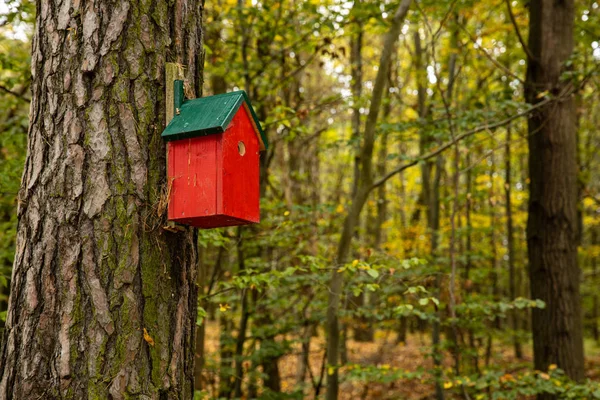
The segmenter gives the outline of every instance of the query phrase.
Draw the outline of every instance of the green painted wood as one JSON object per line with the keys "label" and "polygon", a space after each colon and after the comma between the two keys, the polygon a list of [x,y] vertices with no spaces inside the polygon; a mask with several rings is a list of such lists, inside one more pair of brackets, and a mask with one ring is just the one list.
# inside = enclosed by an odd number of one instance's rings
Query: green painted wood
{"label": "green painted wood", "polygon": [[184,101],[184,81],[182,80],[176,80],[173,82],[174,90],[174,115],[178,114],[177,110],[180,109]]}
{"label": "green painted wood", "polygon": [[171,107],[174,103],[174,80],[184,80],[183,68],[180,64],[174,63],[166,63],[165,68],[165,96],[166,105],[165,109],[166,125],[170,122],[175,114],[175,107]]}
{"label": "green painted wood", "polygon": [[253,124],[255,131],[261,142],[261,149],[266,149],[268,145],[267,138],[260,124],[257,116],[251,105],[250,101],[245,91],[235,91],[228,93],[189,100],[184,100],[181,105],[179,114],[174,116],[161,135],[165,141],[169,141],[208,135],[213,134],[223,133],[241,106],[244,105],[251,115]]}

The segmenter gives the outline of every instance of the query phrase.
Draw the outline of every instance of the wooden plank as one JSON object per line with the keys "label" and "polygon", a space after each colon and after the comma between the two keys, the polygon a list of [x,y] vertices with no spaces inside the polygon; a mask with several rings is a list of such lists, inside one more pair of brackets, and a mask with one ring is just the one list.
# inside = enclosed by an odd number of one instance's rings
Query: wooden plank
{"label": "wooden plank", "polygon": [[183,80],[184,78],[183,66],[181,64],[173,63],[166,63],[165,68],[165,88],[166,92],[165,103],[165,125],[166,127],[174,116],[174,80]]}
{"label": "wooden plank", "polygon": [[[259,162],[260,144],[252,123],[251,118],[245,107],[240,107],[223,136],[222,152],[223,156],[222,169],[222,188],[223,214],[229,216],[252,223],[260,222],[260,213]],[[240,151],[241,147],[245,148],[242,155]],[[243,146],[239,143],[243,141]]]}
{"label": "wooden plank", "polygon": [[217,192],[216,187],[217,183],[216,174],[218,162],[220,155],[217,150],[221,138],[219,134],[210,136],[200,137],[169,142],[169,165],[168,178],[171,183],[171,196],[169,204],[169,219],[186,224],[191,224],[195,218],[217,215]]}
{"label": "wooden plank", "polygon": [[[174,63],[166,63],[165,68],[165,127],[167,126],[174,116],[174,81],[180,79],[184,79],[183,68],[180,64]],[[171,143],[167,143],[167,156],[168,176],[169,194],[168,215],[170,220],[174,214],[173,193],[172,188],[174,176],[174,163],[173,150]],[[172,221],[169,221],[165,229],[171,230],[175,229]]]}

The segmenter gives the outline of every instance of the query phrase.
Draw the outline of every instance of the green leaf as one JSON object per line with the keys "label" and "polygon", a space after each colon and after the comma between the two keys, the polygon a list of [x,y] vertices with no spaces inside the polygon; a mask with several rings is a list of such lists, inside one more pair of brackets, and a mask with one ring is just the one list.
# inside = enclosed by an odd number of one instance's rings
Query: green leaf
{"label": "green leaf", "polygon": [[380,275],[378,271],[374,269],[370,269],[366,270],[367,274],[371,276],[372,278],[377,279],[379,276]]}

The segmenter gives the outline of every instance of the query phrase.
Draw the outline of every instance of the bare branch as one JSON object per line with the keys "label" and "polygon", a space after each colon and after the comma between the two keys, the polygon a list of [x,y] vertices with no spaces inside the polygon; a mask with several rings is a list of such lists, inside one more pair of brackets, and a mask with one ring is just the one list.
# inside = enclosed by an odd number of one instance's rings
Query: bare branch
{"label": "bare branch", "polygon": [[373,183],[371,190],[372,190],[383,184],[393,176],[419,163],[419,162],[428,160],[437,156],[460,141],[479,132],[500,127],[506,125],[514,120],[527,115],[537,109],[550,103],[553,99],[546,99],[525,110],[510,117],[495,123],[483,125],[458,135],[456,135],[454,139],[442,145],[435,150],[419,157],[393,170]]}
{"label": "bare branch", "polygon": [[472,35],[466,28],[466,27],[461,24],[457,24],[458,27],[466,33],[470,40],[475,46],[477,48],[484,54],[486,58],[492,62],[492,64],[505,73],[517,80],[522,84],[525,82],[519,77],[491,56],[482,46],[478,44],[476,39]]}
{"label": "bare branch", "polygon": [[[24,102],[30,103],[31,101],[29,98],[25,97],[22,93],[16,92],[2,85],[0,85],[0,90],[4,91],[5,93],[10,94],[16,97],[21,100],[26,101]],[[25,88],[24,92],[26,90]]]}
{"label": "bare branch", "polygon": [[529,60],[533,60],[535,59],[524,41],[519,29],[514,15],[511,7],[510,0],[505,0],[507,7],[508,13],[511,21],[515,29],[516,34],[521,45]]}

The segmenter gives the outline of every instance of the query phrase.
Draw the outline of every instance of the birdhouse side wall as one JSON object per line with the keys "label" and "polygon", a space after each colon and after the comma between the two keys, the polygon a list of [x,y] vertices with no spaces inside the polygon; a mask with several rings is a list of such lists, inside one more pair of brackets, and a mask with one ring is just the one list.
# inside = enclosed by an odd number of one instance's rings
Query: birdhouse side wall
{"label": "birdhouse side wall", "polygon": [[260,216],[259,160],[260,146],[254,127],[246,109],[244,106],[240,107],[223,135],[223,157],[222,196],[223,214],[251,222],[260,222]]}

